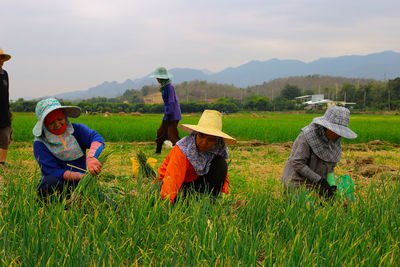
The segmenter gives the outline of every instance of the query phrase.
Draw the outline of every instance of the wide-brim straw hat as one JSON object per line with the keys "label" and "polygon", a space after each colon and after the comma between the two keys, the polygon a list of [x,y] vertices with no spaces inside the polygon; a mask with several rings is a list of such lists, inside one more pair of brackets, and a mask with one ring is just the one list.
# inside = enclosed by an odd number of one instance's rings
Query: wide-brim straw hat
{"label": "wide-brim straw hat", "polygon": [[6,55],[0,47],[0,58],[2,58],[2,61],[8,61],[11,57],[11,55],[7,54]]}
{"label": "wide-brim straw hat", "polygon": [[168,79],[172,78],[174,76],[170,73],[169,73],[165,67],[160,67],[156,69],[152,75],[150,75],[151,78]]}
{"label": "wide-brim straw hat", "polygon": [[185,124],[181,124],[180,127],[181,129],[190,133],[194,132],[198,132],[209,135],[220,137],[224,139],[225,144],[232,145],[236,143],[236,139],[223,132],[222,131],[222,114],[215,110],[205,110],[201,116],[197,125]]}
{"label": "wide-brim straw hat", "polygon": [[357,134],[353,132],[349,127],[348,129],[350,111],[347,108],[333,105],[329,107],[326,111],[324,115],[325,116],[314,118],[312,122],[322,126],[332,131],[342,137],[350,139],[353,139],[357,137]]}
{"label": "wide-brim straw hat", "polygon": [[62,109],[65,116],[75,118],[79,117],[81,113],[81,109],[79,107],[75,106],[62,106],[58,100],[54,98],[49,98],[41,101],[37,103],[35,111],[38,121],[34,127],[33,130],[33,135],[37,137],[41,136],[43,131],[45,117],[53,111],[58,109]]}

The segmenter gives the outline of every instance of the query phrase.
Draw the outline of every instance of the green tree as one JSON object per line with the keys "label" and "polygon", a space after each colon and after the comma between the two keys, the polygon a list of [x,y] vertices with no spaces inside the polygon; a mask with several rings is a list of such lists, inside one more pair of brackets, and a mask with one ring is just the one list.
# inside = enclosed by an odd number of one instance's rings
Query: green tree
{"label": "green tree", "polygon": [[344,83],[343,83],[339,94],[338,97],[338,99],[344,100],[347,102],[356,102],[357,98],[357,93],[356,86],[353,84],[351,84],[346,82]]}
{"label": "green tree", "polygon": [[392,80],[389,80],[387,86],[387,90],[390,91],[390,98],[393,100],[400,100],[400,77],[397,78]]}
{"label": "green tree", "polygon": [[281,96],[289,100],[292,100],[301,95],[301,91],[299,87],[295,85],[286,84],[284,88],[281,92]]}
{"label": "green tree", "polygon": [[147,96],[149,94],[150,90],[150,86],[143,86],[141,90],[142,91],[142,95],[144,96]]}
{"label": "green tree", "polygon": [[308,89],[304,91],[304,95],[313,95],[314,93],[315,92],[311,89]]}

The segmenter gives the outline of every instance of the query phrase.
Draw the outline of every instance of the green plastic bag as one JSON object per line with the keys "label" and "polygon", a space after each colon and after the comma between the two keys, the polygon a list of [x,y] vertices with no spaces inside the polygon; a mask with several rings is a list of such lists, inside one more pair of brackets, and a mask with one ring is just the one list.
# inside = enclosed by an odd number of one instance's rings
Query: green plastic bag
{"label": "green plastic bag", "polygon": [[355,201],[354,192],[354,183],[350,176],[346,174],[347,175],[341,175],[336,178],[337,188],[337,193],[341,196],[343,196],[347,198],[348,200]]}

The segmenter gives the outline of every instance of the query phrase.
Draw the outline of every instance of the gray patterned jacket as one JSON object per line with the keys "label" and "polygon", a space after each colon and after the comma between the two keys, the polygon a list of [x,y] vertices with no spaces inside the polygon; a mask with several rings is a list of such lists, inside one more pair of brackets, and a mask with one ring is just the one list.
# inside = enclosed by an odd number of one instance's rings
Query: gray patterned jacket
{"label": "gray patterned jacket", "polygon": [[314,185],[319,182],[320,179],[326,179],[328,173],[333,172],[334,169],[337,163],[335,162],[328,162],[321,159],[314,153],[311,148],[307,142],[303,132],[301,132],[296,139],[293,145],[292,149],[291,154],[284,167],[284,170],[282,176],[282,182],[285,188],[292,187],[297,188],[301,185],[304,185],[308,187]]}

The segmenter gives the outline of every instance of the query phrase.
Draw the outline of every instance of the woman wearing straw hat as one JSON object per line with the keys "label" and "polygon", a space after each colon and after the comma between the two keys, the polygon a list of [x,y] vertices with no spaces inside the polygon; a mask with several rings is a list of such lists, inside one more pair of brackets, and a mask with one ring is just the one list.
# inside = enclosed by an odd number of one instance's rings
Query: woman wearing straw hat
{"label": "woman wearing straw hat", "polygon": [[173,203],[179,190],[185,190],[192,189],[198,192],[204,192],[207,190],[214,196],[218,196],[221,192],[229,194],[229,185],[226,159],[229,155],[226,145],[235,144],[236,140],[232,137],[222,132],[222,115],[218,111],[212,110],[205,110],[202,115],[197,125],[181,124],[180,128],[185,131],[192,133],[179,141],[172,149],[158,171],[159,175],[157,180],[162,182],[161,195],[163,199],[168,197]]}
{"label": "woman wearing straw hat", "polygon": [[12,139],[11,116],[9,105],[9,83],[8,74],[2,67],[5,61],[7,61],[12,57],[9,55],[4,53],[0,47],[0,165],[4,165],[6,160],[9,145]]}
{"label": "woman wearing straw hat", "polygon": [[[34,155],[38,163],[42,173],[42,177],[37,187],[39,195],[43,197],[53,194],[55,191],[62,192],[65,186],[69,189],[75,188],[84,174],[86,168],[94,175],[100,174],[103,165],[96,159],[104,148],[104,140],[98,133],[82,124],[68,122],[68,117],[76,118],[80,116],[81,112],[80,108],[75,106],[62,106],[56,98],[48,98],[37,103],[35,111],[38,121],[33,129],[33,134],[35,138],[33,145]],[[90,149],[89,150],[86,156],[86,149]]]}
{"label": "woman wearing straw hat", "polygon": [[284,167],[282,179],[285,189],[297,189],[301,186],[308,188],[318,188],[321,195],[331,199],[335,188],[328,182],[328,178],[333,177],[334,169],[336,165],[340,160],[342,151],[341,142],[341,137],[353,139],[358,135],[348,128],[350,111],[346,108],[337,106],[330,106],[322,117],[314,118],[311,124],[303,128],[294,143],[291,154]]}
{"label": "woman wearing straw hat", "polygon": [[180,139],[177,127],[178,123],[181,119],[181,111],[177,96],[174,88],[170,79],[174,76],[163,67],[158,67],[150,77],[156,78],[160,85],[160,91],[162,94],[164,105],[164,114],[162,122],[157,132],[156,143],[156,153],[161,153],[162,146],[165,140],[169,139],[174,146]]}

